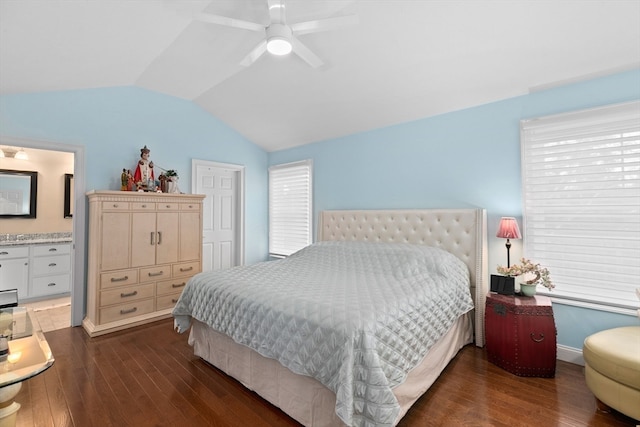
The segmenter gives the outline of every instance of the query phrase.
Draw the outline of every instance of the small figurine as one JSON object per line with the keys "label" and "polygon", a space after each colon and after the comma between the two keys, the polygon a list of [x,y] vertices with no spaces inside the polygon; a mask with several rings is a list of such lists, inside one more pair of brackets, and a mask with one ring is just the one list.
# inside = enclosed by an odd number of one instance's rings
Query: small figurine
{"label": "small figurine", "polygon": [[132,174],[131,173],[131,169],[127,170],[127,191],[133,191],[133,186],[134,188],[135,181]]}
{"label": "small figurine", "polygon": [[125,191],[127,190],[128,182],[128,177],[126,171],[127,170],[123,168],[122,170],[121,179],[121,191]]}

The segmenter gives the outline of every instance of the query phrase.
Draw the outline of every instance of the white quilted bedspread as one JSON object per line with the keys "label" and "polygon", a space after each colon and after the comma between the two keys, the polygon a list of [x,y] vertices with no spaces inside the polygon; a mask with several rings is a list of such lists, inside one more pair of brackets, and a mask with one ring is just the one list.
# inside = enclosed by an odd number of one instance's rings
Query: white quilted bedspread
{"label": "white quilted bedspread", "polygon": [[340,242],[320,242],[301,250],[286,259],[198,274],[190,280],[173,311],[177,329],[182,333],[188,328],[191,318],[195,318],[265,356],[276,359],[293,372],[315,378],[337,394],[336,413],[348,426],[389,426],[395,423],[400,408],[391,388],[403,382],[409,370],[418,364],[432,345],[447,332],[457,318],[473,308],[469,287],[469,274],[466,265],[450,253],[433,247],[394,243]]}

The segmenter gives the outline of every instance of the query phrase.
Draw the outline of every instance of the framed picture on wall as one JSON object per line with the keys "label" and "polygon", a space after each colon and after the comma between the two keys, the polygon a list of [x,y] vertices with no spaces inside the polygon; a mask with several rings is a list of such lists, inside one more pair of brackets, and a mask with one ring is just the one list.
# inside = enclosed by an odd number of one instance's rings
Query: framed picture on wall
{"label": "framed picture on wall", "polygon": [[64,200],[64,218],[72,218],[74,209],[73,203],[74,185],[73,178],[73,174],[65,174],[65,182],[64,187],[65,185]]}

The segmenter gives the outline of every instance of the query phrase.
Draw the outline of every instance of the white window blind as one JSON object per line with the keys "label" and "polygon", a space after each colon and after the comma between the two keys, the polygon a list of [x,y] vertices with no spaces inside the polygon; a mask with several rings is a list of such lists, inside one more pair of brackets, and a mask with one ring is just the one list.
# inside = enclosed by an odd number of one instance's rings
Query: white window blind
{"label": "white window blind", "polygon": [[640,285],[640,101],[593,109],[521,122],[522,163],[524,215],[524,256],[548,268],[556,288],[548,295],[611,306],[635,308],[639,306],[635,291]]}
{"label": "white window blind", "polygon": [[312,160],[298,162],[269,167],[269,252],[271,256],[280,257],[287,256],[312,243]]}

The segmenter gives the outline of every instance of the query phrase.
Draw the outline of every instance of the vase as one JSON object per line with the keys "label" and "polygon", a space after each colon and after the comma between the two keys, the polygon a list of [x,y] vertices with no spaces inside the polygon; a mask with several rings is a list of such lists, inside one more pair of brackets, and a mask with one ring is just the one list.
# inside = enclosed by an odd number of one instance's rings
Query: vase
{"label": "vase", "polygon": [[537,285],[535,284],[529,284],[521,283],[520,286],[521,293],[525,296],[531,297],[536,295],[536,289]]}
{"label": "vase", "polygon": [[176,193],[180,192],[177,190],[177,180],[171,179],[167,181],[167,193]]}

